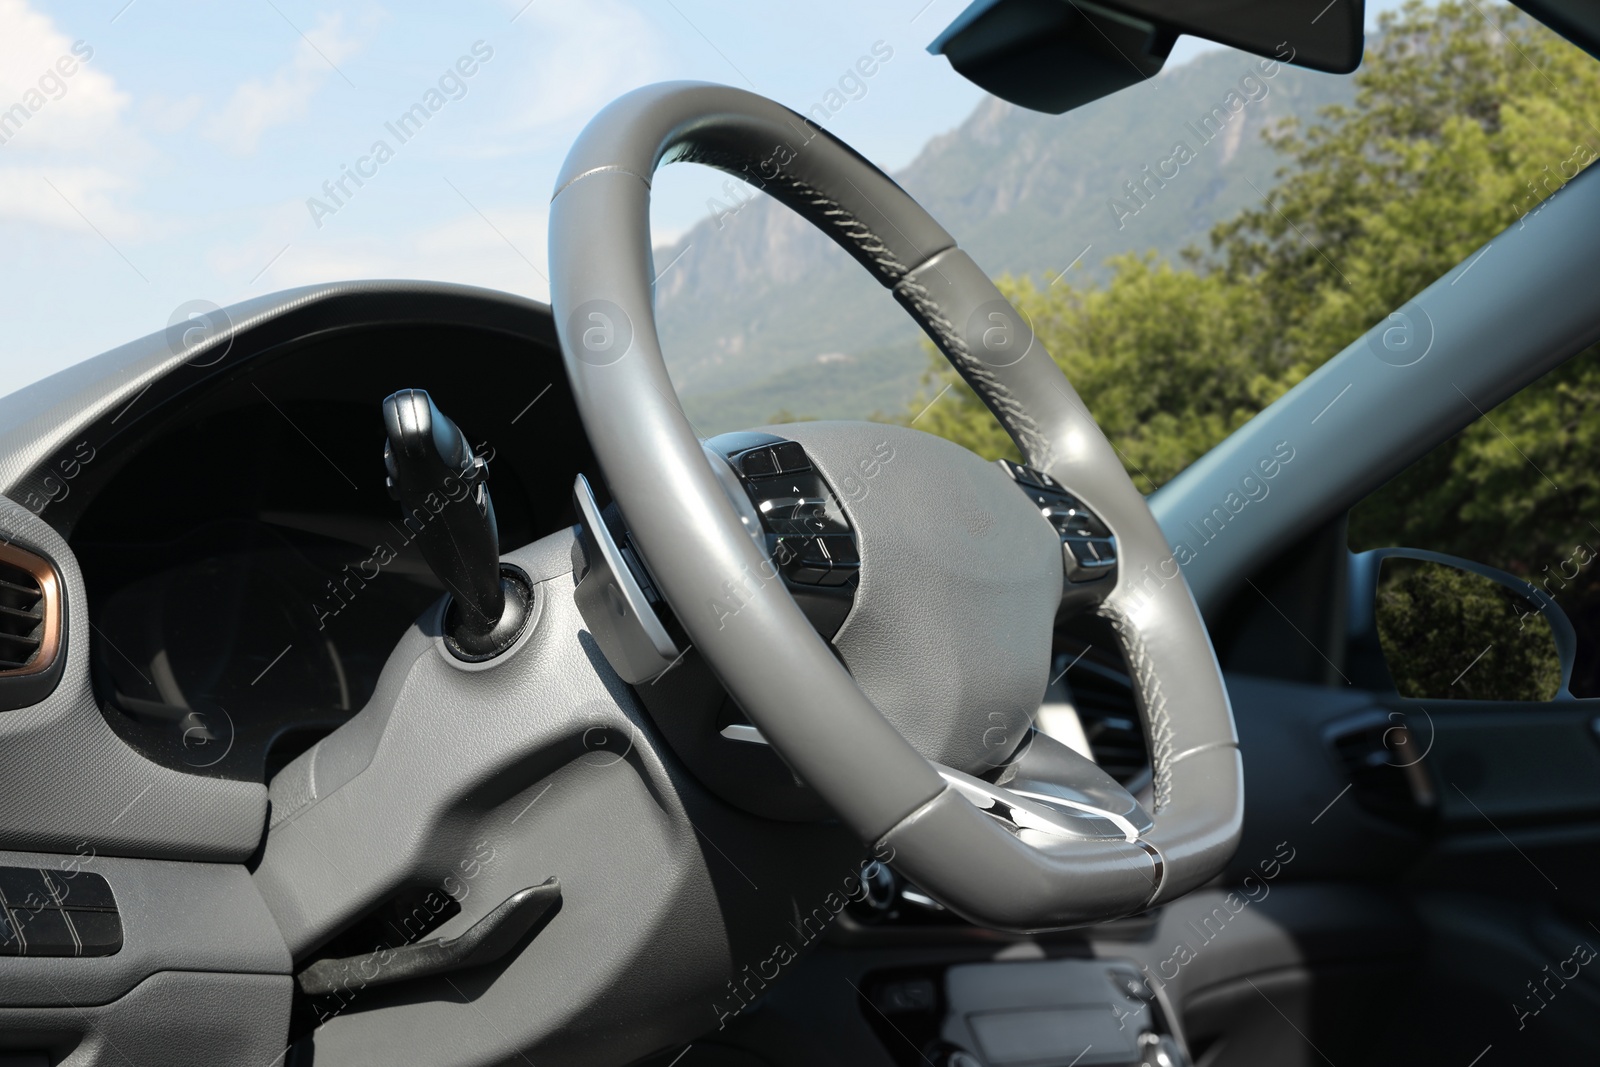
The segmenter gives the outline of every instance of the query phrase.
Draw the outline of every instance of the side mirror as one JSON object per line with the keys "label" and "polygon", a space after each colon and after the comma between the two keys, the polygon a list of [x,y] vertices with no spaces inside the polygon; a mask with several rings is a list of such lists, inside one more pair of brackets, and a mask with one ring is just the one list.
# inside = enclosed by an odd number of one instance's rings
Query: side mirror
{"label": "side mirror", "polygon": [[1401,696],[1416,699],[1497,700],[1531,702],[1572,699],[1569,689],[1576,656],[1576,632],[1564,611],[1546,591],[1503,570],[1450,555],[1418,549],[1385,548],[1352,555],[1350,562],[1350,658],[1361,684],[1378,686],[1388,681]]}

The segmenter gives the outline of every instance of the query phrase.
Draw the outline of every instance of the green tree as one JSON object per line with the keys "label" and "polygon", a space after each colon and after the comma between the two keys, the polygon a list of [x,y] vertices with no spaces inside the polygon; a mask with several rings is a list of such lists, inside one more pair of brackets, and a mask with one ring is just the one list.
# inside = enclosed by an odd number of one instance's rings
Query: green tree
{"label": "green tree", "polygon": [[1560,687],[1560,663],[1551,629],[1534,605],[1487,578],[1437,563],[1390,559],[1386,562],[1375,614],[1378,634],[1396,689],[1401,695],[1419,699],[1550,700]]}
{"label": "green tree", "polygon": [[[1263,374],[1247,347],[1248,338],[1263,332],[1262,302],[1249,286],[1228,284],[1221,276],[1180,269],[1151,257],[1127,256],[1114,261],[1115,272],[1105,289],[1040,288],[1030,279],[1002,279],[1001,288],[1033,324],[1037,335],[1068,375],[1143,487],[1150,492],[1255,414],[1274,393],[1273,379]],[[1010,441],[970,390],[939,357],[938,386],[957,380],[956,388],[918,420],[917,427],[947,436],[990,458],[1016,455]],[[1182,309],[1180,313],[1151,313],[1151,309]]]}
{"label": "green tree", "polygon": [[[1264,204],[1216,226],[1209,251],[1190,249],[1179,266],[1150,257],[1119,257],[1104,288],[1005,277],[998,284],[1021,308],[1123,455],[1131,474],[1151,487],[1169,478],[1547,196],[1600,153],[1600,127],[1591,115],[1600,93],[1600,64],[1513,8],[1449,2],[1431,8],[1413,0],[1400,12],[1385,13],[1356,79],[1356,104],[1329,108],[1305,131],[1288,123],[1266,134],[1286,162]],[[948,383],[952,394],[918,420],[918,426],[950,437],[988,456],[1003,455],[1011,445],[967,386],[932,349],[928,388],[909,410],[916,412]]]}
{"label": "green tree", "polygon": [[[1151,492],[1491,238],[1530,212],[1600,154],[1600,64],[1513,7],[1451,0],[1431,7],[1413,0],[1400,12],[1384,13],[1358,73],[1354,105],[1328,108],[1303,129],[1286,123],[1265,135],[1284,161],[1264,203],[1214,227],[1209,250],[1189,249],[1177,265],[1147,256],[1115,259],[1108,283],[1087,287],[1003,277],[999,287],[1023,310],[1120,453],[1137,484]],[[1517,394],[1392,481],[1351,513],[1352,548],[1405,544],[1479,559],[1541,582],[1561,571],[1551,586],[1585,637],[1600,634],[1600,585],[1588,572],[1571,576],[1573,554],[1593,560],[1600,531],[1600,353],[1591,349]],[[926,389],[914,412],[948,384],[951,393],[918,419],[917,426],[947,436],[987,456],[1014,455],[1009,441],[968,388],[935,353]],[[1574,690],[1600,690],[1600,661],[1586,638]]]}

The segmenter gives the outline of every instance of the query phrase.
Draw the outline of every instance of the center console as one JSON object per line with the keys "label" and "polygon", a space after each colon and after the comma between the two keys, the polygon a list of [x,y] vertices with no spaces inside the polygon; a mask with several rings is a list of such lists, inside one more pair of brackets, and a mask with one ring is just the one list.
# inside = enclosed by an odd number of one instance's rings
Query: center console
{"label": "center console", "polygon": [[868,1005],[865,1014],[890,1057],[899,1064],[931,1063],[939,1067],[1188,1067],[1189,1062],[1170,1024],[1170,1008],[1130,961],[1070,959],[976,962],[871,975],[860,990]]}

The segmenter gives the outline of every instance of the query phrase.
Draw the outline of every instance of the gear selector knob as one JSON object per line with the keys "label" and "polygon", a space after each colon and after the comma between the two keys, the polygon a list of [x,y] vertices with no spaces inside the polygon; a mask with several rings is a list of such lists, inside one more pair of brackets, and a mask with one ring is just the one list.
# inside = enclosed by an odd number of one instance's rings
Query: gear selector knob
{"label": "gear selector knob", "polygon": [[387,436],[384,458],[390,494],[401,503],[406,534],[417,544],[426,561],[454,600],[445,616],[445,641],[461,659],[487,659],[510,645],[521,631],[527,612],[527,592],[523,584],[502,574],[495,512],[487,487],[488,463],[474,453],[461,429],[437,408],[426,390],[405,388],[384,399],[383,412]]}

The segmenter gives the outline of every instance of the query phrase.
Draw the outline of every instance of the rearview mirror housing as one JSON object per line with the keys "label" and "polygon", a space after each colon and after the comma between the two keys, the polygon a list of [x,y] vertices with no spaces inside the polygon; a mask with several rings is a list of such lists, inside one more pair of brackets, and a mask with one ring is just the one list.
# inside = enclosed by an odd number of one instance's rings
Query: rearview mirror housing
{"label": "rearview mirror housing", "polygon": [[1159,72],[1179,34],[1192,35],[1272,59],[1330,73],[1350,73],[1360,64],[1364,45],[1364,0],[976,0],[927,48],[930,53],[945,56],[959,73],[995,96],[1031,110],[1059,114],[1143,80]]}

